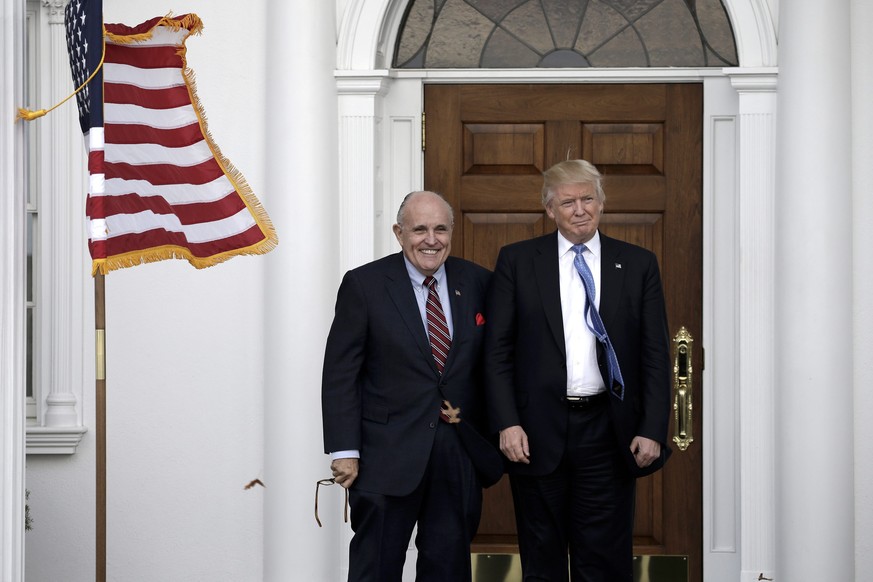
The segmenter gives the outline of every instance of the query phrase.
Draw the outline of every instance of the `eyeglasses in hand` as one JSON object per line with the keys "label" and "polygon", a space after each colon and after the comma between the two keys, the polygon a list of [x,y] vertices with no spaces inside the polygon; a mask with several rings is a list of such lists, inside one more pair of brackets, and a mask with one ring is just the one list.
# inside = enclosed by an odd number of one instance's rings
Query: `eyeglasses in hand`
{"label": "eyeglasses in hand", "polygon": [[[318,515],[318,500],[319,488],[322,486],[327,486],[335,484],[335,478],[329,478],[327,479],[321,479],[316,482],[315,503],[315,518],[319,527],[323,527]],[[348,489],[343,488],[345,501],[344,502],[344,522],[348,524]]]}

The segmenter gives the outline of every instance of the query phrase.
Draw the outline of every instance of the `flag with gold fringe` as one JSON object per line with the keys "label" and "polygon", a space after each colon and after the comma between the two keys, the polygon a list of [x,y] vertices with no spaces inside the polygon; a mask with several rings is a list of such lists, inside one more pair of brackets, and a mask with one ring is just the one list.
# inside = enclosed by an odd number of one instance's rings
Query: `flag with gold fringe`
{"label": "flag with gold fringe", "polygon": [[72,74],[76,86],[86,85],[77,95],[80,120],[89,153],[89,189],[86,208],[90,226],[89,243],[93,274],[165,259],[185,259],[198,268],[209,267],[237,255],[267,253],[279,242],[269,217],[240,172],[223,155],[209,134],[203,109],[197,97],[193,72],[186,61],[186,39],[201,32],[203,24],[196,14],[157,17],[132,27],[121,24],[103,24],[101,0],[71,0],[64,12]]}

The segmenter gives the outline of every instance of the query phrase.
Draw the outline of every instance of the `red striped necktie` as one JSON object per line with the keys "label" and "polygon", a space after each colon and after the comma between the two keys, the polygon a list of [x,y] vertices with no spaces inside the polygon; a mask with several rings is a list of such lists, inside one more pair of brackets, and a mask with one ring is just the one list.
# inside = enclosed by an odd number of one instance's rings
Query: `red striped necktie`
{"label": "red striped necktie", "polygon": [[424,285],[428,288],[428,295],[426,303],[426,313],[427,329],[433,357],[439,372],[442,373],[451,344],[451,339],[446,320],[436,288],[436,280],[431,276],[427,276],[424,281]]}

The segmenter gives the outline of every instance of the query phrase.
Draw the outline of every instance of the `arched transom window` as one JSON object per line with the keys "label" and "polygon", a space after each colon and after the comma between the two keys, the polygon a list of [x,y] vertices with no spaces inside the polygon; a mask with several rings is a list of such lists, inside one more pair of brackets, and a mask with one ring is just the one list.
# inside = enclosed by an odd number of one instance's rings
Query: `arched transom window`
{"label": "arched transom window", "polygon": [[720,0],[412,0],[407,7],[394,55],[394,67],[404,69],[443,68],[718,67],[738,65],[737,51],[729,19]]}

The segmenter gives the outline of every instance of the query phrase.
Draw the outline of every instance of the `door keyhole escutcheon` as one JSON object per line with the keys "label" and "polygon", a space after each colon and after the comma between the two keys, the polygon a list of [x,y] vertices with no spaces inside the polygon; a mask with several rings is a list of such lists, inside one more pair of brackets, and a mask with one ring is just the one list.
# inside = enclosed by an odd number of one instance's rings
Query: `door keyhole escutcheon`
{"label": "door keyhole escutcheon", "polygon": [[693,337],[683,325],[673,338],[674,348],[673,387],[674,432],[673,441],[681,451],[685,451],[693,441],[692,427],[693,417],[693,378],[692,351]]}

